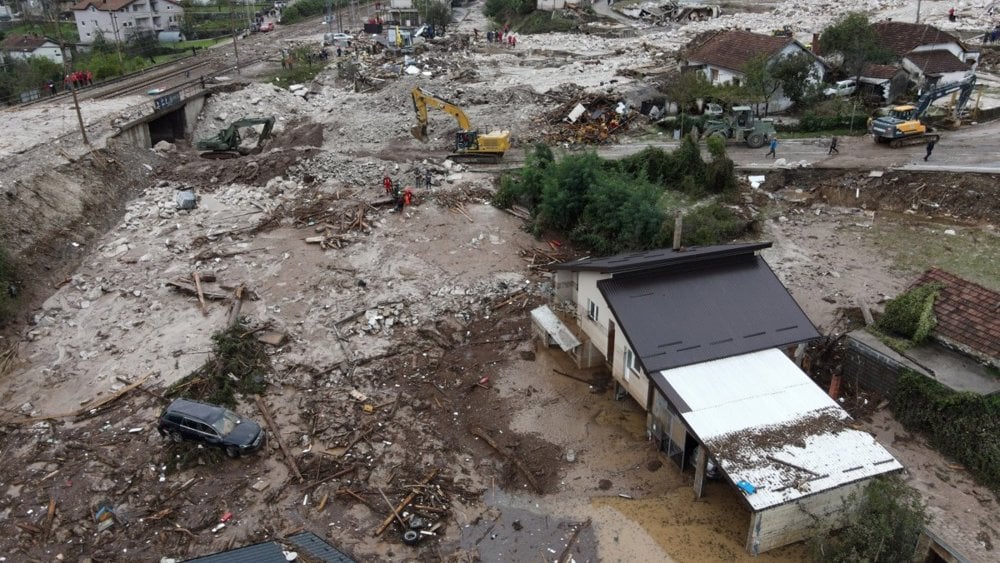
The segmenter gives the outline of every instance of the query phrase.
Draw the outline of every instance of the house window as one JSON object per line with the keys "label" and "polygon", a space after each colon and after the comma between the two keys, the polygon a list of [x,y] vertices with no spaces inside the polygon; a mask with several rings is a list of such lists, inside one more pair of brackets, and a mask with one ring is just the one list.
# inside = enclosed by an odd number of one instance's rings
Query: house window
{"label": "house window", "polygon": [[719,71],[716,69],[711,69],[710,72],[711,76],[710,77],[710,82],[713,83],[717,82],[719,79]]}
{"label": "house window", "polygon": [[632,373],[637,374],[639,373],[636,356],[630,348],[625,347],[624,352],[624,376],[627,381]]}
{"label": "house window", "polygon": [[588,298],[587,303],[588,307],[587,318],[595,322],[595,323],[599,321],[599,306]]}
{"label": "house window", "polygon": [[732,85],[735,87],[739,87],[740,85],[740,79],[735,77],[732,80]]}

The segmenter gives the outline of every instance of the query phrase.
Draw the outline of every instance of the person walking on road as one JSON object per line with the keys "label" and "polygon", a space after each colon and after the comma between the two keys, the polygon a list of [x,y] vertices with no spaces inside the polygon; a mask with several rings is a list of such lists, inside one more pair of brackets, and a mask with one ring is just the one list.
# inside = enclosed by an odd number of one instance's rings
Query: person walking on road
{"label": "person walking on road", "polygon": [[778,145],[778,141],[776,137],[773,137],[770,142],[769,147],[770,149],[766,156],[770,156],[776,160],[776,149]]}
{"label": "person walking on road", "polygon": [[937,141],[932,139],[927,143],[926,148],[926,154],[923,160],[928,162],[928,159],[931,155]]}
{"label": "person walking on road", "polygon": [[828,155],[836,153],[839,154],[838,145],[838,137],[833,136],[831,140],[828,152]]}

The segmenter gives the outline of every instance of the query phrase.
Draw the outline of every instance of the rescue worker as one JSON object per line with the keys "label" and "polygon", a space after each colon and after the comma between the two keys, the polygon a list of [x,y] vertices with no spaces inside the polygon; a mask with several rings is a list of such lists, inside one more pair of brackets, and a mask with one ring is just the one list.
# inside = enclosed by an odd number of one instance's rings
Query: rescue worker
{"label": "rescue worker", "polygon": [[392,195],[393,182],[389,176],[385,175],[383,178],[383,184],[385,191],[386,195]]}

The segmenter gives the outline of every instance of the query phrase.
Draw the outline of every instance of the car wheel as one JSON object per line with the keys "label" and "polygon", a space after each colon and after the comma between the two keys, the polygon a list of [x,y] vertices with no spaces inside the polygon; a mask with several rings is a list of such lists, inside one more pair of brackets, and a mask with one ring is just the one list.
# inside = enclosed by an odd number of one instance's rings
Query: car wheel
{"label": "car wheel", "polygon": [[168,434],[170,441],[174,443],[181,443],[183,440],[183,436],[179,432],[175,431],[170,431]]}
{"label": "car wheel", "polygon": [[747,145],[751,148],[759,148],[763,146],[765,141],[764,136],[758,133],[750,135],[747,139]]}
{"label": "car wheel", "polygon": [[230,446],[225,448],[225,452],[228,457],[235,459],[240,457],[240,452],[238,448],[234,446]]}

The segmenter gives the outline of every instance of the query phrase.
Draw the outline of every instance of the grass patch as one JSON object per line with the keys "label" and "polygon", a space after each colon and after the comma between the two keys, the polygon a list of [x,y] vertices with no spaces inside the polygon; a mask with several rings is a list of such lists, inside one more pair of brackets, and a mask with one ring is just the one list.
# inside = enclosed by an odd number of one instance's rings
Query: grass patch
{"label": "grass patch", "polygon": [[996,291],[1000,291],[1000,235],[975,228],[955,227],[956,235],[945,235],[944,230],[950,227],[945,225],[908,221],[899,223],[897,219],[876,221],[871,233],[874,244],[891,259],[895,267],[906,272],[922,272],[932,267],[937,267]]}
{"label": "grass patch", "polygon": [[170,398],[186,398],[203,401],[232,408],[237,405],[236,394],[261,394],[266,386],[266,378],[272,366],[264,345],[256,339],[255,332],[249,329],[242,323],[238,323],[233,326],[212,336],[213,352],[209,360],[200,368],[168,388],[165,395]]}
{"label": "grass patch", "polygon": [[293,50],[288,58],[284,60],[282,70],[269,80],[276,85],[285,89],[294,84],[304,84],[312,81],[329,63],[316,57],[308,47],[300,47]]}

